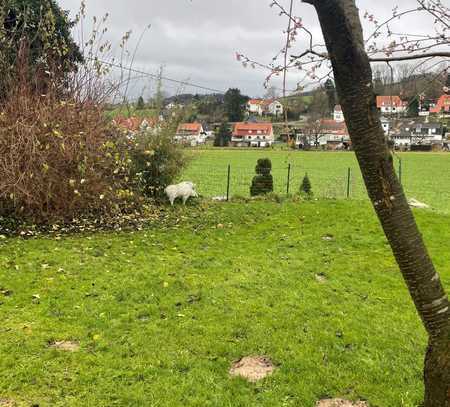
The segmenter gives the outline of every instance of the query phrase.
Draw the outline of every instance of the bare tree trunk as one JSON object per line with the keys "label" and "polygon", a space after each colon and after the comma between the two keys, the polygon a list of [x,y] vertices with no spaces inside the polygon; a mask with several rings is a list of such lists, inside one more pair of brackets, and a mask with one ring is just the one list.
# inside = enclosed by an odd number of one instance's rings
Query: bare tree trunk
{"label": "bare tree trunk", "polygon": [[425,360],[424,378],[425,382],[425,407],[450,407],[450,308],[448,299],[437,273],[429,256],[402,188],[394,171],[393,159],[387,145],[377,109],[372,81],[372,73],[368,57],[365,50],[362,29],[358,11],[354,0],[303,0],[316,8],[333,68],[336,86],[350,135],[369,195],[416,307],[429,336],[429,345]]}

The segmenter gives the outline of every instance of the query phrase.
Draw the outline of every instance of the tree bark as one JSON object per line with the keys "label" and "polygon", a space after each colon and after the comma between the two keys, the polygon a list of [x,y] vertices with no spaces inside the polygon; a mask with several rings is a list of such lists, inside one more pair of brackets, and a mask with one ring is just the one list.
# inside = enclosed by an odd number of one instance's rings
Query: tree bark
{"label": "tree bark", "polygon": [[303,0],[314,6],[318,15],[333,68],[335,83],[351,139],[362,173],[368,193],[408,288],[417,310],[422,320],[429,337],[429,345],[425,360],[424,378],[425,382],[425,407],[450,407],[450,304],[439,277],[430,258],[401,185],[395,173],[392,155],[387,145],[376,104],[376,98],[373,88],[371,67],[364,45],[363,34],[358,10],[354,0]]}

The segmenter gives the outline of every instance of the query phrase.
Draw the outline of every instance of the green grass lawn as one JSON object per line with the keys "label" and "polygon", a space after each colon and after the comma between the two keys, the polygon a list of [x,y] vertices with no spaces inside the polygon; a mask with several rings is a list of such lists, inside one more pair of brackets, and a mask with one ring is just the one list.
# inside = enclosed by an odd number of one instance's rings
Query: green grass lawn
{"label": "green grass lawn", "polygon": [[[227,165],[231,164],[231,194],[248,196],[255,165],[258,158],[269,157],[272,161],[275,193],[283,194],[287,193],[287,183],[288,165],[291,164],[290,192],[297,192],[303,177],[307,172],[312,184],[316,197],[339,198],[347,197],[347,178],[348,168],[351,168],[351,197],[355,199],[368,199],[357,161],[353,152],[305,152],[290,150],[254,150],[211,149],[207,150],[193,150],[189,152],[193,159],[190,165],[183,174],[181,178],[193,180],[198,186],[200,192],[206,196],[221,196],[226,194],[227,180]],[[407,196],[415,198],[428,204],[440,211],[450,213],[450,153],[403,153],[398,155],[402,160],[402,180]],[[397,169],[399,164],[395,157]]]}
{"label": "green grass lawn", "polygon": [[[371,407],[417,406],[422,398],[421,368],[426,342],[425,334],[374,214],[366,203],[354,201],[330,201],[280,204],[262,201],[249,203],[209,204],[168,209],[170,215],[164,226],[133,233],[110,233],[30,240],[12,239],[0,240],[0,399],[11,399],[24,406],[290,406],[313,407],[316,400],[328,396],[369,400]],[[442,275],[445,286],[450,290],[450,216],[423,210],[416,214],[435,263]],[[272,376],[254,385],[228,376],[230,364],[244,355],[266,355],[279,367]],[[78,342],[81,348],[75,353],[52,349],[48,344],[62,339]],[[324,283],[316,280],[319,272],[327,279]],[[322,239],[329,233],[333,240]]]}
{"label": "green grass lawn", "polygon": [[117,117],[125,117],[130,118],[128,117],[151,118],[157,118],[157,113],[156,109],[144,108],[146,109],[136,109],[133,105],[128,108],[125,106],[121,106],[106,112],[107,117],[112,120]]}

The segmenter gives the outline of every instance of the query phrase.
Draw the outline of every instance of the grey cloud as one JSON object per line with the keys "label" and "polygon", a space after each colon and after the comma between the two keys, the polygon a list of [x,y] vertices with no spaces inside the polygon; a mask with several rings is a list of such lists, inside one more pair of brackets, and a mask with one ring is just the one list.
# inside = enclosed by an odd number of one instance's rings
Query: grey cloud
{"label": "grey cloud", "polygon": [[[283,47],[284,37],[283,31],[287,22],[285,17],[279,17],[275,8],[269,8],[271,0],[130,0],[126,1],[88,0],[87,5],[88,14],[99,16],[109,13],[109,37],[113,43],[118,43],[122,34],[128,30],[133,30],[133,36],[128,48],[133,49],[136,39],[147,25],[152,24],[137,51],[134,67],[154,74],[160,64],[165,64],[165,75],[182,80],[188,79],[192,82],[224,91],[229,87],[240,87],[243,92],[252,96],[262,95],[265,91],[262,86],[267,72],[259,69],[243,68],[235,59],[235,52],[239,51],[264,63],[269,63],[274,55]],[[316,42],[322,42],[319,24],[311,6],[302,3],[298,0],[295,6],[296,15],[301,16],[316,37]],[[374,13],[380,21],[389,16],[393,7],[375,3],[371,0],[361,0],[358,4],[362,13],[367,9]],[[71,11],[73,16],[80,6],[80,0],[59,0],[62,7]],[[132,88],[138,94],[144,86],[151,93],[151,80],[135,83]],[[301,77],[299,73],[291,73],[288,79],[288,88],[294,88]],[[399,0],[400,6],[415,5],[415,0]],[[166,83],[167,91],[174,93],[177,86]],[[373,27],[364,21],[366,32],[372,31]],[[281,87],[280,80],[275,79],[273,85]],[[187,87],[185,91],[196,92],[196,90]],[[288,0],[281,1],[287,6]],[[304,36],[302,41],[308,40]]]}

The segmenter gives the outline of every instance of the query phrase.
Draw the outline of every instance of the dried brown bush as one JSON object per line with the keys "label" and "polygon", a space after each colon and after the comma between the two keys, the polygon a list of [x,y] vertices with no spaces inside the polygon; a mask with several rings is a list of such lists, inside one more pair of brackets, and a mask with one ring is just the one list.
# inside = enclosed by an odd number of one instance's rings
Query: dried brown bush
{"label": "dried brown bush", "polygon": [[[20,35],[11,35],[0,27],[0,66],[8,65],[9,73],[1,78],[0,117],[0,228],[14,230],[14,224],[51,224],[95,217],[102,221],[131,213],[140,215],[146,206],[144,196],[154,198],[161,189],[177,175],[183,166],[184,160],[179,148],[173,144],[172,123],[168,123],[155,133],[142,132],[132,137],[129,133],[114,126],[105,115],[105,104],[119,94],[122,86],[132,80],[121,73],[119,80],[110,74],[110,64],[101,61],[111,48],[111,44],[104,40],[106,16],[100,20],[95,20],[90,38],[81,48],[82,58],[68,70],[64,68],[58,55],[65,55],[66,47],[57,50],[56,57],[51,40],[59,33],[54,30],[40,48],[38,58],[35,54],[36,50],[26,38]],[[129,36],[127,32],[119,44],[123,52]],[[39,26],[52,22],[51,16],[45,15]],[[76,20],[81,21],[85,18],[83,4]],[[16,18],[21,21],[26,17],[19,14]]]}
{"label": "dried brown bush", "polygon": [[132,194],[127,192],[128,159],[122,135],[109,124],[105,118],[102,107],[94,102],[60,98],[50,92],[45,95],[38,95],[23,86],[11,94],[1,105],[0,122],[0,214],[43,221],[53,218],[71,219],[81,213],[95,213],[119,209]]}

